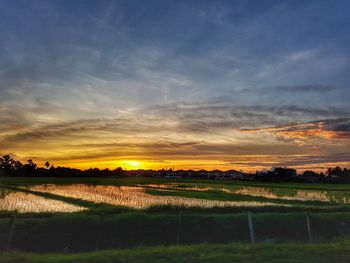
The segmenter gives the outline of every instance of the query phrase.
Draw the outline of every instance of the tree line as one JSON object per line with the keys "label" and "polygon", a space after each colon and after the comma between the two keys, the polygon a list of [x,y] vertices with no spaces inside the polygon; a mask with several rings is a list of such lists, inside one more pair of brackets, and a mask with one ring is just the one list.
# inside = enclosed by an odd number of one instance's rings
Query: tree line
{"label": "tree line", "polygon": [[[120,167],[116,168],[112,170],[108,169],[104,169],[92,168],[85,170],[67,167],[56,167],[48,161],[44,164],[44,167],[39,167],[34,161],[30,159],[24,164],[9,155],[3,155],[0,159],[0,176],[40,177],[108,177],[131,176],[145,176],[150,177],[154,176],[161,177],[175,177],[179,175],[179,171],[167,170],[162,169],[157,171],[151,170],[124,170]],[[285,181],[298,182],[305,182],[336,183],[350,183],[350,169],[342,168],[337,166],[337,167],[328,168],[325,172],[318,173],[310,170],[307,170],[298,175],[296,169],[278,167],[268,171],[258,171],[254,174],[241,173],[245,176],[237,178],[230,178],[232,179],[241,180],[260,181],[281,182]],[[223,177],[224,172],[218,170],[214,173],[210,171],[197,171],[189,170],[185,171],[181,170],[181,178],[202,178],[219,179],[223,178],[230,179],[226,177]]]}
{"label": "tree line", "polygon": [[107,169],[102,170],[97,168],[93,168],[86,170],[82,170],[74,168],[66,167],[55,166],[49,162],[45,162],[44,167],[39,167],[30,159],[24,164],[8,155],[3,155],[5,156],[0,157],[0,176],[6,176],[35,177],[33,176],[42,177],[63,177],[67,176],[76,177],[111,176],[123,176],[123,168],[119,167],[113,170]]}
{"label": "tree line", "polygon": [[277,167],[269,171],[256,172],[254,176],[254,180],[259,181],[268,181],[275,182],[284,181],[299,182],[322,183],[350,183],[350,170],[346,168],[342,168],[338,166],[336,167],[332,167],[328,168],[325,172],[318,173],[311,170],[305,170],[302,174],[297,174],[296,169]]}

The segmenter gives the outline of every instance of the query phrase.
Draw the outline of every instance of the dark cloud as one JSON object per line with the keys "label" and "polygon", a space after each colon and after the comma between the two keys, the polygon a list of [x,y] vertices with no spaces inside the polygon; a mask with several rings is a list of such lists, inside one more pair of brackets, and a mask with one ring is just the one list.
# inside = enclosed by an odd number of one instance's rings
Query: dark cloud
{"label": "dark cloud", "polygon": [[242,132],[269,132],[278,135],[281,140],[288,139],[304,142],[308,142],[311,138],[328,139],[343,139],[347,140],[350,139],[350,118],[340,118],[338,119],[325,119],[316,121],[304,122],[299,122],[289,123],[272,127],[265,128],[247,129],[241,129]]}
{"label": "dark cloud", "polygon": [[298,86],[284,86],[271,88],[272,91],[291,92],[291,93],[296,92],[329,92],[335,90],[335,88],[331,86],[323,85],[302,85]]}
{"label": "dark cloud", "polygon": [[289,160],[287,160],[283,162],[278,163],[278,165],[285,166],[303,166],[313,164],[331,163],[344,162],[348,162],[350,165],[350,153],[333,153],[335,154],[317,155],[313,155],[297,156],[289,157]]}
{"label": "dark cloud", "polygon": [[270,93],[274,94],[287,93],[308,93],[312,92],[317,93],[322,92],[330,92],[336,90],[336,88],[332,86],[319,84],[318,85],[314,84],[315,85],[308,85],[288,86],[279,86],[264,88],[256,89],[243,89],[238,92],[245,93],[252,93],[257,94],[255,93],[263,94]]}
{"label": "dark cloud", "polygon": [[145,112],[151,114],[178,121],[179,127],[186,131],[199,132],[211,131],[219,129],[236,129],[246,127],[257,127],[273,125],[282,125],[291,121],[309,120],[323,118],[336,118],[349,116],[349,111],[333,107],[323,108],[303,107],[295,105],[276,106],[260,105],[245,106],[232,104],[227,102],[209,102],[205,103],[185,103],[153,106],[145,110]]}
{"label": "dark cloud", "polygon": [[[73,135],[82,135],[94,132],[107,132],[112,134],[124,136],[128,134],[156,134],[165,132],[183,134],[215,134],[219,132],[232,130],[249,131],[269,131],[282,135],[287,133],[292,136],[294,132],[305,132],[305,137],[317,134],[306,133],[317,129],[324,131],[334,131],[333,137],[348,137],[349,118],[334,118],[349,115],[347,111],[331,107],[322,109],[303,107],[294,105],[284,106],[268,106],[264,105],[246,106],[233,105],[226,102],[206,103],[183,103],[153,106],[135,112],[130,116],[121,116],[117,118],[108,118],[85,119],[68,122],[60,122],[56,124],[42,125],[35,127],[30,126],[6,137],[2,141],[12,142],[39,139],[61,138]],[[20,124],[27,124],[29,116],[27,111],[16,111],[2,117],[8,127],[27,127]],[[52,105],[43,103],[40,108],[32,108],[33,113],[42,111],[46,107],[52,111]],[[307,121],[318,117],[324,118],[317,121]],[[11,122],[12,118],[16,122]]]}
{"label": "dark cloud", "polygon": [[323,122],[327,129],[334,131],[341,132],[350,132],[350,118],[343,118],[343,119],[325,120],[323,120]]}
{"label": "dark cloud", "polygon": [[266,167],[268,164],[271,167],[281,166],[284,167],[303,167],[303,169],[308,169],[308,165],[310,169],[318,168],[319,169],[324,169],[323,164],[327,163],[328,165],[332,165],[332,163],[347,163],[350,165],[350,153],[333,153],[335,154],[313,155],[299,155],[295,156],[291,155],[287,155],[279,156],[279,158],[263,157],[246,158],[243,162],[240,157],[238,161],[232,161],[227,163],[232,165],[247,166],[255,167],[259,166]]}

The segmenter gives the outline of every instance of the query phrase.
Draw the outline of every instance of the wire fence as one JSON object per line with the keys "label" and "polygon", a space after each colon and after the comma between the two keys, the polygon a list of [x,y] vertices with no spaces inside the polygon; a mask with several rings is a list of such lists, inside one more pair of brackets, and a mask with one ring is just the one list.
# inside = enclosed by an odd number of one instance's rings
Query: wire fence
{"label": "wire fence", "polygon": [[96,215],[64,217],[51,216],[46,218],[29,218],[16,215],[6,219],[2,218],[0,224],[2,230],[0,246],[1,250],[56,251],[84,251],[125,247],[156,245],[175,245],[201,243],[249,242],[253,245],[257,242],[276,241],[311,242],[327,241],[337,239],[346,239],[350,237],[350,213],[326,214],[312,214],[308,213],[290,214],[255,214],[248,212],[237,215],[194,215],[182,213],[167,215],[113,215],[101,213]]}

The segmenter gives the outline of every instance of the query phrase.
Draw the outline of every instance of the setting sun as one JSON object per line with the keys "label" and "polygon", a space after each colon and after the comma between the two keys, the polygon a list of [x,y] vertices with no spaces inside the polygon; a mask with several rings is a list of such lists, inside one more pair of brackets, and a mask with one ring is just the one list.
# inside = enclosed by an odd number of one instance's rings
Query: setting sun
{"label": "setting sun", "polygon": [[134,160],[127,160],[122,162],[122,167],[128,169],[137,169],[142,167],[142,162]]}

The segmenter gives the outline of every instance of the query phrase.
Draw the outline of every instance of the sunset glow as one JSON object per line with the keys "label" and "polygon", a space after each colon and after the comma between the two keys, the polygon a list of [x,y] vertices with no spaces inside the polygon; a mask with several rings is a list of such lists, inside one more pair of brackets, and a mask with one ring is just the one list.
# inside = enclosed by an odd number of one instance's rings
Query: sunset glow
{"label": "sunset glow", "polygon": [[220,262],[350,262],[350,80],[350,0],[36,0],[0,0],[0,230],[0,262],[122,262],[126,263],[159,262],[215,263]]}
{"label": "sunset glow", "polygon": [[143,168],[142,164],[143,163],[139,161],[125,160],[127,161],[122,161],[122,163],[126,165],[123,166],[126,167],[128,169],[132,169]]}
{"label": "sunset glow", "polygon": [[56,166],[67,166],[85,169],[93,167],[114,169],[120,166],[124,169],[234,169],[252,172],[278,166],[289,166],[301,170],[310,169],[321,171],[330,166],[350,166],[350,85],[349,70],[350,66],[349,3],[345,1],[329,2],[308,1],[303,3],[296,1],[258,1],[254,4],[244,1],[153,1],[147,4],[140,1],[95,1],[70,4],[66,1],[0,1],[0,31],[2,35],[0,43],[0,154],[9,154],[23,163],[30,159],[42,166],[47,161]]}

